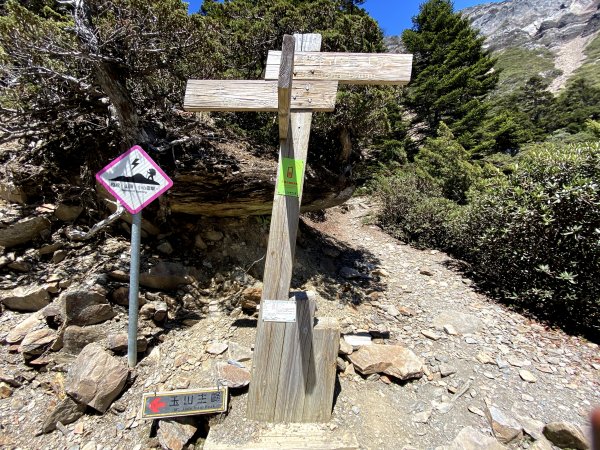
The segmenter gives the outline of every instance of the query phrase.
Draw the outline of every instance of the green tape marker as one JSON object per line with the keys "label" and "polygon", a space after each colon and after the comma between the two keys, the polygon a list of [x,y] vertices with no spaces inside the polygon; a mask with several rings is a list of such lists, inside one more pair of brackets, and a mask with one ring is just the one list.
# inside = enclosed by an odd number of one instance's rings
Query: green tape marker
{"label": "green tape marker", "polygon": [[282,160],[281,169],[278,180],[277,194],[281,195],[299,197],[302,190],[302,185],[304,177],[304,161],[290,158],[283,158]]}

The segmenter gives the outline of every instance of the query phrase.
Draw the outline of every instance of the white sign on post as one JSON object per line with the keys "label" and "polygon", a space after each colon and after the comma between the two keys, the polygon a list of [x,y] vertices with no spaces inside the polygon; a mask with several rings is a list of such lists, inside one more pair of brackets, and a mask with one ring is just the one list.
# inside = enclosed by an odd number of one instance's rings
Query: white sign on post
{"label": "white sign on post", "polygon": [[137,213],[171,187],[173,182],[142,148],[136,145],[108,165],[96,174],[97,181],[101,184],[132,214]]}
{"label": "white sign on post", "polygon": [[295,299],[287,301],[281,300],[274,300],[264,299],[262,303],[262,320],[269,322],[286,322],[291,323],[296,322],[297,307]]}

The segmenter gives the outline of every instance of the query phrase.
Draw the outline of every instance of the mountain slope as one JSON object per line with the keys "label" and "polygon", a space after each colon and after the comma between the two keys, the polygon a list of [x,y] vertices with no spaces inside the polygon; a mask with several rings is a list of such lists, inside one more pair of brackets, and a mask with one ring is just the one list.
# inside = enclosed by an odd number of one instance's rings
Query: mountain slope
{"label": "mountain slope", "polygon": [[[515,80],[504,76],[503,87],[516,86],[524,79],[538,73],[552,80],[551,90],[556,91],[563,87],[566,83],[582,65],[596,62],[588,60],[586,50],[600,32],[600,0],[508,0],[500,3],[488,3],[465,9],[461,12],[471,19],[473,24],[486,38],[486,45],[498,54],[500,65],[510,74],[515,75]],[[544,71],[536,71],[537,65],[523,64],[526,58],[512,62],[517,47],[521,53],[527,53],[536,59],[547,58]],[[548,70],[548,63],[553,63],[556,70]],[[586,70],[587,74],[596,75],[594,70]]]}

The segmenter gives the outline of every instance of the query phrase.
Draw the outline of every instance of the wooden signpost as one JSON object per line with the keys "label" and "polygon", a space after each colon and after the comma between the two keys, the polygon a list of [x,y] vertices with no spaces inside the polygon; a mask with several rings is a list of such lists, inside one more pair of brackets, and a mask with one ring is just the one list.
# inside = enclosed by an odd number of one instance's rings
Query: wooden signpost
{"label": "wooden signpost", "polygon": [[284,36],[282,52],[269,51],[265,81],[209,81],[189,80],[183,107],[189,111],[278,111],[280,151],[268,247],[265,263],[263,290],[248,399],[247,415],[250,419],[272,422],[321,422],[330,420],[333,399],[340,332],[337,320],[330,318],[313,318],[316,306],[314,297],[305,293],[290,294],[290,288],[312,117],[312,111],[333,111],[338,82],[350,84],[387,84],[404,85],[410,80],[412,56],[391,54],[320,53],[321,36],[317,34],[297,34],[293,36]]}

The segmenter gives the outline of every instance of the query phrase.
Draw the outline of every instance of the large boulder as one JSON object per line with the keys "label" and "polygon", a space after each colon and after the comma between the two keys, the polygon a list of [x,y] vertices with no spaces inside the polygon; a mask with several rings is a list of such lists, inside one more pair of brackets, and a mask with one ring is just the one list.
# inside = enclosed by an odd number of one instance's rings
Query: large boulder
{"label": "large boulder", "polygon": [[79,403],[85,404],[104,414],[114,399],[120,394],[124,387],[128,376],[128,369],[119,359],[111,355],[98,344],[93,343],[86,346],[80,353],[69,369],[65,387],[66,393]]}
{"label": "large boulder", "polygon": [[34,285],[26,286],[18,287],[8,291],[0,291],[0,302],[4,304],[9,309],[17,311],[30,312],[38,311],[48,305],[51,301],[50,296],[44,286]]}
{"label": "large boulder", "polygon": [[59,300],[63,307],[63,317],[67,325],[78,325],[82,326],[91,325],[103,322],[112,318],[115,316],[113,309],[106,299],[106,291],[102,288],[98,286],[76,286],[61,294]]}
{"label": "large boulder", "polygon": [[0,246],[7,248],[26,243],[40,236],[41,233],[50,229],[51,222],[46,218],[41,216],[29,217],[18,221],[5,228],[0,228]]}
{"label": "large boulder", "polygon": [[362,346],[348,357],[358,371],[365,375],[377,373],[383,373],[402,380],[417,378],[423,377],[423,361],[419,358],[410,350],[402,346],[396,345],[385,345],[373,344],[366,346]]}

